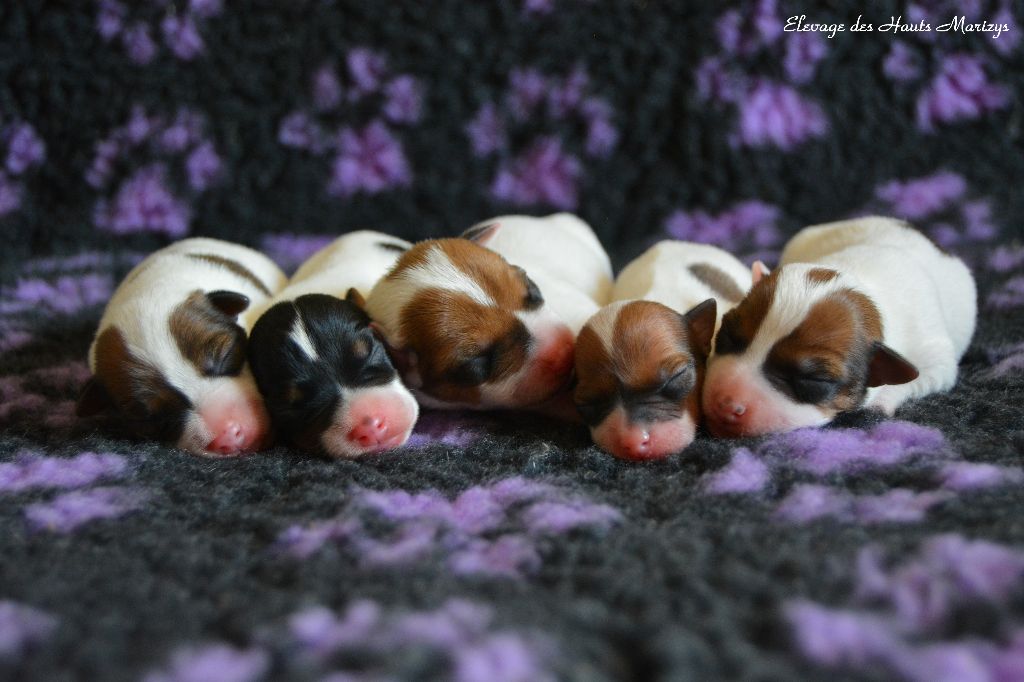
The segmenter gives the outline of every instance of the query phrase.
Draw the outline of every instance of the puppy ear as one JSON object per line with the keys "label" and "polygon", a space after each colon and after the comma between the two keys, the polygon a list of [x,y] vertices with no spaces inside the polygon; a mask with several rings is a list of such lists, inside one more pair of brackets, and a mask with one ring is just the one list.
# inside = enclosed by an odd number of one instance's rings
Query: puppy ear
{"label": "puppy ear", "polygon": [[762,261],[758,260],[751,265],[752,283],[755,285],[763,278],[771,274],[769,269]]}
{"label": "puppy ear", "polygon": [[461,238],[470,240],[481,246],[486,246],[497,234],[501,227],[501,223],[496,222],[477,225],[469,228],[460,235]]}
{"label": "puppy ear", "polygon": [[717,321],[717,303],[714,298],[710,298],[695,306],[682,317],[687,328],[692,346],[703,357],[709,356],[711,343],[714,334]]}
{"label": "puppy ear", "polygon": [[250,299],[243,294],[237,292],[221,290],[206,293],[206,296],[212,306],[226,315],[233,318],[249,307]]}
{"label": "puppy ear", "polygon": [[867,382],[867,387],[875,387],[883,385],[895,385],[904,384],[914,380],[920,375],[917,368],[900,354],[880,342],[876,342],[873,346],[871,358],[869,362]]}
{"label": "puppy ear", "polygon": [[345,300],[350,303],[363,310],[365,310],[366,303],[364,298],[357,289],[353,287],[348,290],[345,297]]}
{"label": "puppy ear", "polygon": [[418,370],[418,357],[415,351],[409,348],[400,348],[389,340],[387,332],[379,322],[371,321],[370,328],[374,334],[384,345],[393,365],[405,384],[411,388],[418,388],[423,385]]}
{"label": "puppy ear", "polygon": [[76,416],[81,418],[90,417],[109,410],[115,406],[109,394],[96,377],[92,376],[88,379],[79,396],[76,407]]}

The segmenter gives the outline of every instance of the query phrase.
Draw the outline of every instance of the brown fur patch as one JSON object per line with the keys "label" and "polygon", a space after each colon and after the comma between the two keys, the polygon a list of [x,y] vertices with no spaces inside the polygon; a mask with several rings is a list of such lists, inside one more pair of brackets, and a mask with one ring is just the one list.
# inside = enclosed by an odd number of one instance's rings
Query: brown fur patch
{"label": "brown fur patch", "polygon": [[136,357],[128,347],[120,330],[115,327],[108,327],[97,338],[95,348],[95,375],[109,395],[118,411],[128,419],[130,427],[140,436],[166,440],[176,440],[180,435],[184,422],[184,413],[192,407],[187,398],[172,386],[157,367]]}
{"label": "brown fur patch", "polygon": [[762,278],[735,307],[723,316],[721,326],[716,337],[715,348],[716,354],[742,353],[753,339],[773,303],[780,270],[779,268]]}
{"label": "brown fur patch", "polygon": [[256,276],[253,272],[237,261],[213,254],[207,254],[189,253],[188,257],[194,259],[210,263],[226,269],[245,280],[256,287],[260,292],[269,297],[273,294],[266,285],[260,280]]}
{"label": "brown fur patch", "polygon": [[196,290],[172,311],[168,322],[170,332],[183,356],[203,376],[237,375],[241,371],[245,358],[245,333],[238,325],[214,307],[202,291]]}
{"label": "brown fur patch", "polygon": [[729,275],[715,266],[705,263],[691,264],[688,269],[695,277],[706,285],[718,296],[732,302],[739,302],[743,297],[743,291]]}
{"label": "brown fur patch", "polygon": [[782,378],[803,375],[817,376],[834,379],[838,387],[827,401],[816,403],[821,406],[841,411],[855,408],[864,398],[867,363],[870,359],[872,344],[882,340],[882,323],[877,307],[862,293],[849,289],[844,289],[831,294],[814,305],[797,328],[774,345],[766,361],[766,370]]}
{"label": "brown fur patch", "polygon": [[826,283],[831,281],[838,277],[838,272],[834,270],[825,268],[816,268],[809,270],[806,274],[807,280],[813,283]]}
{"label": "brown fur patch", "polygon": [[[433,288],[419,291],[402,309],[400,333],[408,348],[416,353],[423,391],[441,400],[452,402],[474,403],[480,400],[479,384],[496,382],[512,376],[525,365],[528,356],[529,334],[522,322],[509,310],[480,304],[461,292]],[[485,380],[474,385],[463,377],[462,367],[483,354],[488,354],[490,367]]]}

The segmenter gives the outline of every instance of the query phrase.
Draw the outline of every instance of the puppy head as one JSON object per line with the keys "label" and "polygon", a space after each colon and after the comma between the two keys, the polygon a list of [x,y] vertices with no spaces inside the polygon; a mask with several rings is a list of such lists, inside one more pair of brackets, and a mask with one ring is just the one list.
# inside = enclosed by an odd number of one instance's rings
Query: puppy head
{"label": "puppy head", "polygon": [[840,272],[805,264],[790,264],[768,274],[755,272],[755,285],[743,301],[724,316],[709,363],[703,397],[703,407],[708,426],[715,435],[731,437],[749,436],[826,424],[839,413],[862,405],[868,387],[911,382],[919,374],[913,365],[883,343],[882,321],[876,305]]}
{"label": "puppy head", "polygon": [[523,408],[547,399],[567,383],[572,372],[573,336],[566,324],[548,309],[538,288],[521,268],[512,266],[499,255],[467,239],[440,239],[418,243],[400,257],[392,271],[373,288],[366,307],[391,348],[392,356],[406,382],[427,405],[484,408]]}
{"label": "puppy head", "polygon": [[692,442],[700,418],[699,407],[700,386],[716,322],[716,301],[711,298],[682,315],[661,304],[647,301],[620,302],[604,307],[589,320],[578,337],[575,362],[577,382],[573,401],[590,428],[593,440],[603,449],[620,458],[631,460],[659,459],[682,450]]}
{"label": "puppy head", "polygon": [[370,320],[362,308],[362,297],[351,289],[346,300],[319,294],[306,295],[274,305],[259,318],[250,335],[249,352],[250,365],[278,434],[297,447],[339,458],[350,458],[395,448],[406,442],[418,417],[418,406],[409,392],[401,383],[382,342],[371,327]]}
{"label": "puppy head", "polygon": [[225,291],[203,292],[197,289],[173,309],[165,325],[144,325],[142,307],[153,303],[141,299],[134,309],[125,310],[118,323],[107,326],[95,339],[91,352],[95,374],[84,387],[76,411],[82,418],[109,410],[126,423],[131,431],[141,438],[171,442],[196,454],[215,456],[235,455],[261,448],[266,442],[268,419],[246,362],[246,333],[234,320],[249,305],[249,299],[240,293]]}

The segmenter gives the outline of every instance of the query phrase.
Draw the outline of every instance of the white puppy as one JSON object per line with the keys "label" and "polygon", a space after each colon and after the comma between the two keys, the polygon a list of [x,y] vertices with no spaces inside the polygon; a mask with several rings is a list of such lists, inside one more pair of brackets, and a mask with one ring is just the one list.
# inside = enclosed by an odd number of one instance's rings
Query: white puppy
{"label": "white puppy", "polygon": [[377,232],[359,231],[344,235],[315,254],[300,267],[287,286],[268,304],[253,328],[249,345],[249,360],[279,437],[297,447],[338,457],[353,457],[391,449],[406,443],[418,416],[418,405],[401,382],[365,310],[364,297],[412,244]]}
{"label": "white puppy", "polygon": [[903,222],[888,218],[870,217],[805,228],[786,245],[779,269],[756,280],[748,296],[723,319],[706,377],[703,406],[708,425],[717,436],[746,436],[825,424],[841,412],[864,406],[892,414],[904,401],[951,388],[955,384],[958,362],[973,335],[977,313],[975,281],[962,261],[941,251],[927,238]]}
{"label": "white puppy", "polygon": [[89,353],[89,363],[94,375],[83,390],[77,413],[83,417],[113,409],[138,436],[173,442],[196,454],[231,455],[258,449],[266,444],[268,423],[264,406],[245,362],[247,329],[251,318],[240,314],[270,298],[287,280],[278,267],[264,255],[242,246],[213,239],[196,238],[180,241],[149,256],[129,273],[108,303]]}
{"label": "white puppy", "polygon": [[659,459],[683,449],[693,441],[700,418],[700,387],[714,331],[722,313],[736,305],[751,287],[751,272],[734,257],[717,247],[678,241],[661,241],[629,264],[618,276],[612,292],[612,301],[588,320],[577,340],[575,402],[598,446],[618,457],[633,460]]}

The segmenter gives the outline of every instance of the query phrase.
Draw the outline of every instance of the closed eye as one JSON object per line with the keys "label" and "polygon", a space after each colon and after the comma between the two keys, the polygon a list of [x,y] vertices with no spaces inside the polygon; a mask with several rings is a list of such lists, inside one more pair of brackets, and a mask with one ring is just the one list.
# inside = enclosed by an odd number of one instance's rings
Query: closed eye
{"label": "closed eye", "polygon": [[455,383],[466,386],[475,386],[486,382],[493,372],[495,363],[496,347],[490,347],[458,365],[450,374],[451,380]]}
{"label": "closed eye", "polygon": [[681,400],[691,392],[696,382],[696,373],[693,365],[689,364],[684,367],[675,373],[659,387],[657,391],[658,395],[668,400],[675,401]]}

